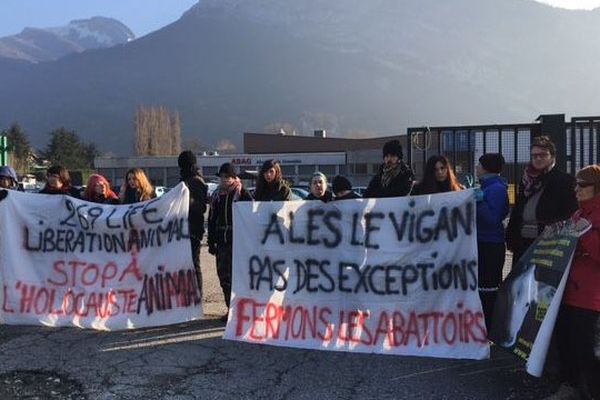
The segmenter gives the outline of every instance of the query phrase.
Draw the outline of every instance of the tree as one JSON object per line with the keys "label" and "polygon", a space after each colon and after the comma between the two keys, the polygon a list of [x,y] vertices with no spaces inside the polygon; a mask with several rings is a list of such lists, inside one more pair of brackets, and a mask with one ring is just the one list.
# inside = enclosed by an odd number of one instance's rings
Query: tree
{"label": "tree", "polygon": [[75,131],[70,131],[63,127],[55,130],[50,133],[51,138],[43,153],[44,157],[48,159],[52,165],[61,165],[69,169],[92,169],[94,158],[98,156],[99,152],[94,143],[83,143]]}
{"label": "tree", "polygon": [[177,155],[181,150],[181,126],[180,117],[178,111],[172,114],[166,107],[154,107],[138,106],[134,120],[135,126],[135,147],[136,155]]}
{"label": "tree", "polygon": [[5,131],[2,134],[7,136],[7,142],[12,160],[11,164],[20,175],[28,173],[31,166],[31,146],[28,138],[26,134],[18,123],[14,123]]}

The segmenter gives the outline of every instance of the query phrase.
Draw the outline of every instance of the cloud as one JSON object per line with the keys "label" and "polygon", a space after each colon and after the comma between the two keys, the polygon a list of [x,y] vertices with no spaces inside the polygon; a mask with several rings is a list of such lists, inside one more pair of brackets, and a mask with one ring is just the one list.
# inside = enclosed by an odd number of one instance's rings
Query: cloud
{"label": "cloud", "polygon": [[600,0],[534,0],[538,2],[546,4],[556,7],[567,9],[578,9],[591,10],[600,7]]}

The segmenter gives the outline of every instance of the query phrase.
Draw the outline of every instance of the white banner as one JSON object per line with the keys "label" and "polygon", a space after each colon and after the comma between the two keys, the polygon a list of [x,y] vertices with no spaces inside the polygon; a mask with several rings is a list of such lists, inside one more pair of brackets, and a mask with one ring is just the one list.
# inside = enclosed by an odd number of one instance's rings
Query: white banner
{"label": "white banner", "polygon": [[51,326],[73,326],[106,330],[113,330],[164,325],[202,318],[201,295],[192,261],[188,224],[188,189],[181,183],[162,197],[147,202],[116,206],[91,203],[60,195],[29,194],[13,191],[0,204],[0,322],[10,324],[41,324]]}
{"label": "white banner", "polygon": [[490,357],[484,319],[478,294],[475,206],[472,190],[439,195],[384,199],[365,199],[323,203],[318,201],[266,202],[239,202],[234,205],[233,289],[230,313],[225,335],[227,339],[292,347],[388,354],[480,359]]}

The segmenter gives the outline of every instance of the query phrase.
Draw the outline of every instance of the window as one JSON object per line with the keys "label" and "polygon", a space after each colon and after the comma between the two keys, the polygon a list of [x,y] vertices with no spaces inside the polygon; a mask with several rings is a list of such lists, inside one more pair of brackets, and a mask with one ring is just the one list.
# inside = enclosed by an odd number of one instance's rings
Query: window
{"label": "window", "polygon": [[336,173],[336,166],[334,165],[319,165],[318,168],[318,170],[327,176],[334,176]]}
{"label": "window", "polygon": [[315,167],[317,167],[314,165],[299,165],[298,167],[298,171],[299,175],[312,175],[316,171]]}

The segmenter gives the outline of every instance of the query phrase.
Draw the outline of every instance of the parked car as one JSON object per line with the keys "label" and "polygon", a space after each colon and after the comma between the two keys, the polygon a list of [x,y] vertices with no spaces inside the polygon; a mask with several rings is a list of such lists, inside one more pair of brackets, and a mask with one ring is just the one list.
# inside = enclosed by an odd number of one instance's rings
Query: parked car
{"label": "parked car", "polygon": [[171,189],[163,186],[155,186],[154,189],[156,197],[160,197],[164,194],[168,192]]}
{"label": "parked car", "polygon": [[[309,193],[306,189],[298,187],[291,187],[292,195],[293,196],[297,196],[299,200],[300,199],[303,200],[307,198],[309,194]],[[296,200],[295,197],[294,200]]]}

